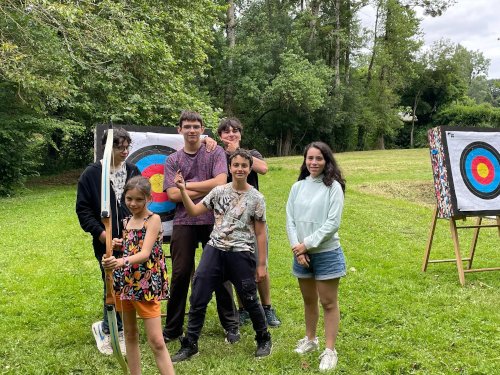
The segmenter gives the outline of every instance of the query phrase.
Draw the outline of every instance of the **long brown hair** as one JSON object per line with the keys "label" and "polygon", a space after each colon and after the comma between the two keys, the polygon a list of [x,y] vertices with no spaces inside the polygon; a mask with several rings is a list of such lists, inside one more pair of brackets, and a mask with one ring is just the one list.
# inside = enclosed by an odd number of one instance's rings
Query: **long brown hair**
{"label": "long brown hair", "polygon": [[301,167],[298,179],[299,181],[304,179],[311,174],[306,167],[306,160],[307,154],[310,148],[316,148],[321,152],[323,157],[325,161],[325,166],[323,172],[323,183],[327,186],[332,186],[333,181],[337,181],[341,185],[343,193],[345,190],[345,180],[342,175],[342,173],[333,155],[333,153],[329,146],[323,142],[317,141],[313,142],[306,146],[304,153],[304,158],[303,163]]}

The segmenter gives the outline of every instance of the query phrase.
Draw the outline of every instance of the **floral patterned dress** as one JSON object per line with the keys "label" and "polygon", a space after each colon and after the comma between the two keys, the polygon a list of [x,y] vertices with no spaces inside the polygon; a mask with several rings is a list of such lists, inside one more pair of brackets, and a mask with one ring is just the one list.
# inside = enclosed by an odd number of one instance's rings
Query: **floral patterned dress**
{"label": "floral patterned dress", "polygon": [[[168,278],[164,254],[162,248],[162,232],[160,231],[152,249],[149,259],[145,262],[141,264],[136,264],[121,268],[114,271],[114,285],[115,291],[119,293],[121,300],[150,301],[158,301],[167,299],[169,297]],[[138,253],[142,250],[142,246],[146,233],[148,221],[153,214],[150,215],[144,219],[144,223],[142,229],[124,229],[123,234],[123,246],[124,256],[131,256]],[[125,220],[124,228],[125,227],[130,217]]]}

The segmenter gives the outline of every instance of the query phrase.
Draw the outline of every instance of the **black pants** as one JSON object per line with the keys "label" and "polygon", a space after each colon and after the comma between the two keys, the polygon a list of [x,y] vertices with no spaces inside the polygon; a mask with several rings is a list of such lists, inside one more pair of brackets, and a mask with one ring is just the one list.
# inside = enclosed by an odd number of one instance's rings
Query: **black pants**
{"label": "black pants", "polygon": [[187,331],[187,337],[190,342],[197,342],[199,338],[204,323],[207,306],[214,290],[228,280],[234,285],[239,296],[245,308],[249,313],[257,338],[264,337],[267,331],[267,325],[264,312],[257,296],[257,289],[255,278],[256,263],[254,254],[250,252],[230,252],[217,249],[206,244],[199,265],[194,276],[190,301],[189,321]]}
{"label": "black pants", "polygon": [[[164,333],[169,337],[174,338],[180,336],[183,331],[184,318],[188,291],[192,273],[194,268],[195,252],[200,241],[204,247],[207,242],[213,227],[212,225],[175,225],[173,229],[171,240],[170,250],[172,258],[172,275],[170,285],[170,298],[167,305],[167,311],[166,322]],[[232,294],[232,287],[230,283],[225,283],[224,285],[220,285],[215,289],[218,315],[222,325],[225,330],[238,329],[238,320]]]}

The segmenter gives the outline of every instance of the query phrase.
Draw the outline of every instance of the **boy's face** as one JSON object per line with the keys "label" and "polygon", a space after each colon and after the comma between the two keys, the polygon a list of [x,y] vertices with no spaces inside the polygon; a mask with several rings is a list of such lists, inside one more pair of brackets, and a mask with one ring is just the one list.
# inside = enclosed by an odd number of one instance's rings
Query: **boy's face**
{"label": "boy's face", "polygon": [[119,143],[118,146],[113,146],[112,153],[113,151],[113,155],[112,155],[115,165],[120,163],[124,161],[127,157],[129,153],[129,146],[130,146],[127,140],[121,138]]}
{"label": "boy's face", "polygon": [[189,143],[194,144],[200,141],[200,135],[204,133],[204,128],[199,121],[194,121],[184,120],[181,125],[178,129],[179,134],[183,135],[185,143]]}
{"label": "boy's face", "polygon": [[251,170],[250,166],[250,162],[245,158],[241,156],[237,155],[231,161],[230,170],[231,176],[232,174],[233,181],[237,181],[246,180]]}
{"label": "boy's face", "polygon": [[221,141],[225,144],[223,145],[227,146],[231,143],[233,143],[238,148],[241,140],[241,134],[239,130],[232,127],[228,127],[228,128],[222,131],[220,135]]}

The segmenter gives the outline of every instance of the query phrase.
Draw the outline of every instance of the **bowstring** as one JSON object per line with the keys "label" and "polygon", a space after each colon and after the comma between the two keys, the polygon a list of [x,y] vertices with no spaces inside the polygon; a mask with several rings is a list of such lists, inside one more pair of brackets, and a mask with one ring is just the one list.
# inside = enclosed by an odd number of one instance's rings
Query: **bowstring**
{"label": "bowstring", "polygon": [[[121,299],[120,294],[116,295],[116,290],[115,293],[115,305],[119,305],[120,310],[119,314],[121,315],[122,324],[122,328],[123,334],[125,329],[125,315],[123,309],[123,303]],[[120,228],[119,215],[119,211],[118,213],[120,203],[118,202],[117,193],[113,185],[111,180],[110,182],[111,187],[114,191],[115,195],[115,201],[114,203],[115,207],[114,214],[116,221],[118,230]],[[112,152],[111,159],[111,163],[113,167],[113,175],[117,170],[115,164],[114,152]],[[123,240],[123,233],[118,232],[118,236]],[[124,278],[124,269],[122,269],[122,275]],[[124,256],[124,250],[122,256]],[[123,197],[123,191],[122,194]],[[112,232],[113,235],[113,229]],[[112,229],[112,224],[111,227]]]}

